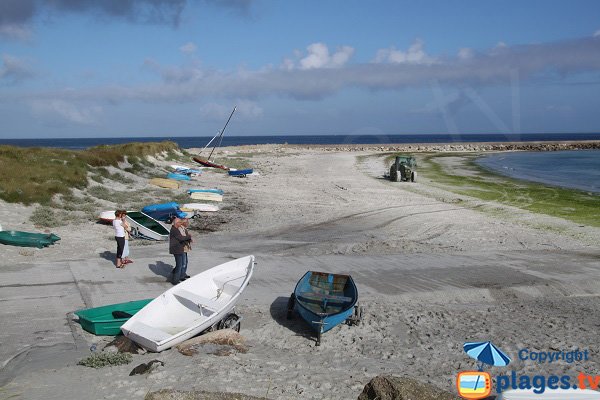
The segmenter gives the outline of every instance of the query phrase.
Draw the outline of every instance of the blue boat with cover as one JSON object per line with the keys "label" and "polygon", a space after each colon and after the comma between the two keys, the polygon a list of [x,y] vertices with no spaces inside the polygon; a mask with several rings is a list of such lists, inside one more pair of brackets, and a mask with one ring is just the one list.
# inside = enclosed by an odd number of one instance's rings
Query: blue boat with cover
{"label": "blue boat with cover", "polygon": [[288,319],[292,317],[294,308],[317,334],[317,345],[320,345],[321,335],[342,323],[353,325],[359,324],[362,317],[362,309],[358,304],[358,290],[351,276],[347,275],[322,272],[308,271],[298,282],[295,289],[288,302]]}
{"label": "blue boat with cover", "polygon": [[225,192],[221,189],[215,188],[199,188],[195,189],[190,189],[188,190],[188,194],[195,193],[199,193],[197,192],[204,193],[215,193],[223,195],[224,193]]}
{"label": "blue boat with cover", "polygon": [[187,181],[191,179],[188,175],[181,173],[168,173],[167,176],[168,179],[181,180],[185,180]]}
{"label": "blue boat with cover", "polygon": [[239,170],[229,170],[228,172],[229,176],[245,177],[245,176],[253,173],[253,169],[243,169]]}
{"label": "blue boat with cover", "polygon": [[156,204],[147,206],[142,209],[143,213],[159,221],[170,221],[175,218],[186,218],[187,214],[180,210],[179,204],[175,202],[168,202],[170,203]]}

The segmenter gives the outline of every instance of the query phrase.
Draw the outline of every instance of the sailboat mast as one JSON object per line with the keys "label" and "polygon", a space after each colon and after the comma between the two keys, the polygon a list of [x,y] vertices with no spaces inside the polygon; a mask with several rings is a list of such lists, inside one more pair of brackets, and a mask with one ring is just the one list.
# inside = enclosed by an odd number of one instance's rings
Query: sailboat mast
{"label": "sailboat mast", "polygon": [[[231,119],[233,115],[236,110],[237,106],[234,106],[234,107],[224,127],[221,131],[220,137],[222,140],[222,137],[227,126]],[[214,151],[217,146],[215,145],[212,150],[207,159],[209,162],[211,157]],[[221,142],[219,140],[219,146]],[[213,139],[214,141],[214,138]]]}

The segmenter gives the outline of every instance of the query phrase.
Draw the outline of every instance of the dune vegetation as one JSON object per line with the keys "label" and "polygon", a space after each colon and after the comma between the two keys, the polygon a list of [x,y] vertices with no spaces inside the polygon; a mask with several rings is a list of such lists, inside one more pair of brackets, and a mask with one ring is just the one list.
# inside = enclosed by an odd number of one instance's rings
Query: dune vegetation
{"label": "dune vegetation", "polygon": [[56,194],[69,195],[74,188],[83,189],[88,186],[88,174],[92,172],[99,176],[106,175],[106,166],[116,166],[120,163],[127,161],[132,170],[141,169],[147,162],[146,157],[161,154],[174,157],[175,151],[181,151],[176,143],[167,141],[166,142],[132,143],[117,145],[105,145],[93,147],[85,150],[71,150],[52,148],[27,148],[4,145],[0,146],[0,198],[10,203],[22,203],[28,205],[34,203],[48,205]]}

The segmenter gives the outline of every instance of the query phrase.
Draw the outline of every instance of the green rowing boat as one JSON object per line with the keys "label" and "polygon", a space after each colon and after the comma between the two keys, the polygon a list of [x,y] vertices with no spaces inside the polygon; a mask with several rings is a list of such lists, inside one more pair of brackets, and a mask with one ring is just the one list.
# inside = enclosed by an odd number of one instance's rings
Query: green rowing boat
{"label": "green rowing boat", "polygon": [[42,248],[53,244],[61,238],[54,234],[47,234],[16,231],[0,231],[0,243],[8,245],[24,247],[33,247]]}
{"label": "green rowing boat", "polygon": [[73,313],[79,317],[79,322],[83,329],[95,335],[106,335],[115,336],[121,333],[120,329],[123,324],[136,313],[149,303],[153,299],[140,300],[108,305],[94,308],[90,308],[76,311]]}

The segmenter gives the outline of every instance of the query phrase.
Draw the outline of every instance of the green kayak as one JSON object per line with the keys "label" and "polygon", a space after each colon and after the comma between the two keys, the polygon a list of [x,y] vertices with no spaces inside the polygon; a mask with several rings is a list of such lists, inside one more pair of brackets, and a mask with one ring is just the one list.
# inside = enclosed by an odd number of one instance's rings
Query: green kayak
{"label": "green kayak", "polygon": [[79,310],[73,313],[79,317],[79,322],[83,329],[95,335],[106,335],[115,336],[121,333],[120,328],[124,323],[153,299],[140,300],[108,305],[94,308]]}
{"label": "green kayak", "polygon": [[0,231],[0,243],[10,245],[24,247],[33,247],[42,248],[53,244],[61,238],[54,234],[36,233],[17,231]]}

